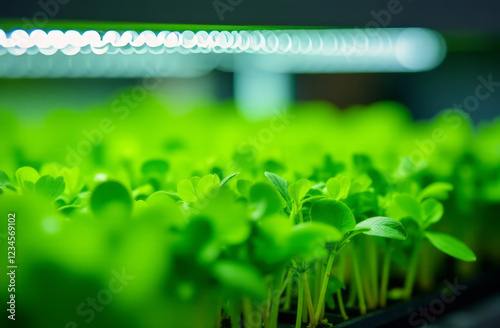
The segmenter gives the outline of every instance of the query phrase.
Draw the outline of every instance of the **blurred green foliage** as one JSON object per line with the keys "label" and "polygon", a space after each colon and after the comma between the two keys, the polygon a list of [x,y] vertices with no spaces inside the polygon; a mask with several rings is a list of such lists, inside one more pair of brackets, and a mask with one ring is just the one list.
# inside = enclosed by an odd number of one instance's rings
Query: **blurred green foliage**
{"label": "blurred green foliage", "polygon": [[[458,238],[475,250],[479,262],[459,267],[457,272],[475,272],[485,265],[498,262],[495,213],[500,204],[500,119],[474,128],[464,113],[447,109],[430,122],[413,122],[406,108],[387,102],[342,111],[322,103],[300,104],[265,121],[247,122],[229,104],[199,109],[183,115],[173,114],[151,98],[119,115],[113,106],[78,113],[66,110],[49,113],[42,125],[34,125],[5,110],[0,113],[0,213],[16,212],[17,273],[18,314],[29,327],[163,327],[213,327],[222,317],[247,318],[256,310],[266,326],[271,328],[275,307],[263,305],[277,289],[279,301],[288,285],[295,286],[296,273],[301,277],[312,266],[326,267],[328,254],[339,252],[354,235],[361,235],[350,253],[337,256],[326,302],[332,305],[331,295],[356,283],[350,274],[359,256],[368,308],[378,307],[378,282],[369,281],[379,271],[375,263],[390,252],[393,276],[402,276],[413,257],[412,247],[420,237],[431,241],[423,246],[417,280],[422,287],[431,287],[443,266],[440,253],[424,256],[425,247],[431,244],[443,252],[469,262],[477,257]],[[311,272],[312,295],[317,299],[323,283]],[[7,276],[1,276],[0,284],[7,285]],[[0,239],[6,228],[7,224],[0,226]],[[373,236],[397,239],[381,241]]]}

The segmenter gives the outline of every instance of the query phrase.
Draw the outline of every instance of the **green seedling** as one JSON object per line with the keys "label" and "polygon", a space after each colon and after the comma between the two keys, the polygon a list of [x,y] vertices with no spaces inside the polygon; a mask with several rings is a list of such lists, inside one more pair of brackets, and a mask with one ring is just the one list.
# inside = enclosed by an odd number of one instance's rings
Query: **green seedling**
{"label": "green seedling", "polygon": [[[404,240],[408,236],[402,224],[392,219],[383,217],[376,217],[365,220],[357,224],[354,215],[347,205],[338,200],[347,197],[350,184],[350,179],[343,177],[329,179],[326,185],[327,193],[331,198],[316,196],[305,198],[311,186],[308,180],[302,179],[292,184],[287,188],[288,183],[282,178],[272,173],[266,172],[266,176],[280,193],[287,204],[287,208],[292,208],[291,219],[297,213],[301,213],[299,216],[300,222],[304,221],[301,210],[304,202],[309,202],[315,197],[307,218],[312,222],[318,222],[332,226],[340,232],[341,238],[334,242],[325,243],[325,248],[327,255],[326,265],[323,274],[317,276],[319,294],[313,302],[307,276],[308,260],[300,259],[294,259],[295,270],[299,273],[299,289],[305,293],[300,296],[299,309],[305,299],[310,320],[309,326],[313,328],[322,321],[325,301],[333,266],[334,259],[351,240],[355,236],[361,234],[376,236],[399,240]],[[359,294],[362,313],[366,313],[362,292]],[[303,313],[298,313],[295,327],[300,327]],[[355,269],[356,279],[360,292],[361,288],[359,274],[359,269]],[[338,292],[341,288],[330,288]],[[344,317],[346,317],[345,311],[341,310]]]}
{"label": "green seedling", "polygon": [[463,243],[452,236],[442,233],[433,231],[429,229],[432,225],[440,221],[444,213],[443,205],[437,200],[430,196],[445,198],[452,187],[450,185],[441,183],[430,185],[419,193],[417,197],[407,194],[399,194],[395,195],[389,208],[387,213],[392,213],[396,218],[411,220],[417,225],[412,237],[413,242],[411,255],[402,296],[407,300],[411,297],[416,277],[421,245],[424,240],[428,240],[431,244],[439,250],[453,257],[463,261],[475,261],[476,257],[472,250]]}

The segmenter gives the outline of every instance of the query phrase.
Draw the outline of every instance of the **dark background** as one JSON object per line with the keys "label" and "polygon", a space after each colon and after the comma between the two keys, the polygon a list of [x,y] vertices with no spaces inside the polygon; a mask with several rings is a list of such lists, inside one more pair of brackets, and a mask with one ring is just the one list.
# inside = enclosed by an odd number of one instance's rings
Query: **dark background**
{"label": "dark background", "polygon": [[[386,0],[311,0],[307,1],[291,0],[220,0],[219,2],[211,0],[179,0],[175,1],[155,0],[132,1],[128,0],[110,0],[106,1],[92,0],[25,0],[21,1],[3,1],[0,17],[8,18],[33,17],[43,6],[55,8],[53,3],[57,3],[57,19],[119,21],[170,23],[219,24],[242,24],[330,26],[364,26],[373,19],[371,11],[377,12],[387,8],[392,1]],[[392,16],[390,25],[394,27],[403,27],[418,26],[439,29],[480,29],[486,31],[500,31],[500,24],[498,19],[500,12],[500,2],[493,0],[458,1],[448,0],[400,0],[401,12]],[[234,10],[227,11],[222,22],[214,7],[214,3],[230,5]]]}

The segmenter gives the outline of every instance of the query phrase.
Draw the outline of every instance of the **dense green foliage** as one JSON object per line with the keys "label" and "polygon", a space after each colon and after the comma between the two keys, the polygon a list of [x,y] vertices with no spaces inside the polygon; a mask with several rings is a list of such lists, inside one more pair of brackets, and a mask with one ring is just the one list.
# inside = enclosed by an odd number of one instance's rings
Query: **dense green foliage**
{"label": "dense green foliage", "polygon": [[[78,327],[94,320],[97,327],[147,327],[167,327],[218,328],[231,317],[231,327],[239,327],[240,313],[246,327],[277,327],[278,310],[296,310],[298,328],[303,320],[312,328],[323,321],[325,310],[341,314],[346,320],[348,307],[360,313],[386,305],[387,298],[402,299],[411,297],[416,280],[422,289],[438,282],[439,272],[444,269],[441,252],[466,262],[476,261],[476,256],[463,240],[478,254],[479,265],[457,267],[457,273],[466,274],[485,261],[494,261],[491,245],[499,245],[490,231],[480,232],[485,226],[496,227],[494,211],[500,200],[500,121],[474,129],[462,112],[446,111],[431,122],[413,123],[405,109],[391,103],[381,103],[365,108],[355,108],[342,112],[321,104],[302,105],[261,122],[246,122],[225,105],[218,109],[172,114],[151,100],[121,116],[107,108],[81,113],[62,111],[49,114],[42,125],[19,121],[14,115],[1,111],[0,213],[15,212],[18,224],[18,262],[24,266],[18,277],[20,297],[28,295],[19,307],[30,313],[28,326],[50,321],[53,327]],[[115,272],[124,270],[133,278],[103,311],[81,312],[80,304],[107,287]]]}

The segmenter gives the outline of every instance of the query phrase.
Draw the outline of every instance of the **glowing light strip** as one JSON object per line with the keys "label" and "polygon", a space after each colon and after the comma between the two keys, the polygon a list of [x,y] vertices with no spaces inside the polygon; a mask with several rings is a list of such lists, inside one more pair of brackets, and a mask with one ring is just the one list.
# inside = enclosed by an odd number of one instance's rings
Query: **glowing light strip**
{"label": "glowing light strip", "polygon": [[[294,30],[212,31],[163,31],[159,32],[145,31],[141,32],[127,31],[120,33],[116,31],[99,32],[94,30],[89,30],[82,33],[74,30],[63,31],[59,30],[44,31],[37,29],[30,32],[23,30],[14,30],[8,33],[0,29],[0,64],[3,56],[16,56],[21,57],[39,55],[51,56],[56,55],[60,61],[65,56],[83,58],[82,55],[88,56],[85,61],[98,61],[102,55],[153,55],[209,55],[211,62],[209,66],[234,71],[254,68],[278,72],[339,72],[362,71],[414,71],[430,69],[438,65],[444,57],[445,48],[442,39],[436,32],[425,29],[415,28],[413,29],[360,29]],[[0,76],[7,73],[0,70]]]}

